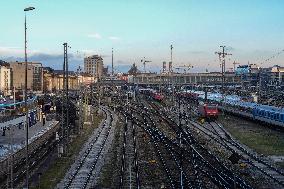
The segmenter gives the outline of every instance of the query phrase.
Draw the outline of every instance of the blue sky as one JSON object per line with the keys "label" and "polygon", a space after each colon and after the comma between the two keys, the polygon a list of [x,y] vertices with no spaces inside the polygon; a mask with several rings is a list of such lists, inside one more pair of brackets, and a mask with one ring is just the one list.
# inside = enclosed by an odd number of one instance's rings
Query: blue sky
{"label": "blue sky", "polygon": [[[231,62],[236,61],[243,64],[252,63],[260,64],[264,60],[284,49],[284,1],[280,0],[229,0],[142,0],[59,0],[2,0],[0,8],[0,59],[13,60],[21,60],[23,56],[24,40],[24,7],[33,6],[37,9],[28,13],[28,44],[30,60],[40,61],[45,65],[60,69],[62,64],[63,42],[68,42],[72,48],[70,50],[70,66],[73,70],[83,63],[83,56],[93,54],[99,54],[103,56],[106,65],[110,65],[111,59],[111,48],[114,48],[115,67],[119,70],[125,71],[134,61],[142,68],[140,61],[143,57],[153,61],[147,65],[147,69],[157,71],[161,69],[162,61],[170,61],[170,45],[173,44],[173,61],[175,66],[191,63],[194,67],[192,71],[204,71],[207,67],[211,72],[220,69],[218,59],[214,52],[220,50],[219,45],[228,45],[228,52],[233,54],[228,60],[228,68],[233,67]],[[264,66],[278,64],[283,66],[284,53],[265,63]]]}

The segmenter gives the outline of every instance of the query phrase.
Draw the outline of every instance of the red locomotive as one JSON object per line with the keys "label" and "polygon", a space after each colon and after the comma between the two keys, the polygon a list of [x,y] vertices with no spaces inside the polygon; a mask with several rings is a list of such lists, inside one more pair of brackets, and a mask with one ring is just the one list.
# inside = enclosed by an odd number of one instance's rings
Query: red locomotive
{"label": "red locomotive", "polygon": [[152,93],[152,95],[153,99],[158,101],[162,101],[164,98],[163,94],[156,92]]}
{"label": "red locomotive", "polygon": [[155,100],[160,101],[162,101],[164,98],[163,94],[156,91],[156,90],[148,88],[144,89],[139,89],[139,92],[148,96],[149,96]]}
{"label": "red locomotive", "polygon": [[216,104],[215,104],[200,102],[199,105],[198,109],[199,115],[203,118],[212,120],[217,119],[217,118],[219,114],[218,108]]}

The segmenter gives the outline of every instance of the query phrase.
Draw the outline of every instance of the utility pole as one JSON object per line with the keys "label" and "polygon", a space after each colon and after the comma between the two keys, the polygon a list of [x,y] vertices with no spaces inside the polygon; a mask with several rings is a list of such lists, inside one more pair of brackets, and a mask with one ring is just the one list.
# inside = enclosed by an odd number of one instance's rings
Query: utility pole
{"label": "utility pole", "polygon": [[225,57],[229,55],[233,55],[225,52],[225,47],[227,46],[221,46],[219,47],[223,50],[220,52],[216,52],[214,53],[219,55],[220,62],[221,60],[222,75],[222,93],[224,93],[224,89],[225,77]]}
{"label": "utility pole", "polygon": [[111,71],[113,77],[114,74],[114,70],[113,59],[113,47],[112,50],[112,73]]}
{"label": "utility pole", "polygon": [[171,74],[172,86],[172,102],[174,102],[174,97],[175,91],[174,87],[174,83],[173,79],[174,81],[173,77],[174,79],[173,74],[174,74],[173,71],[172,53],[173,45],[170,45],[170,52],[171,58],[170,56],[171,60],[169,64],[169,74],[171,71],[172,76]]}
{"label": "utility pole", "polygon": [[161,93],[161,75],[162,73],[160,69],[160,73],[159,77],[160,75],[159,80],[159,93]]}
{"label": "utility pole", "polygon": [[[170,46],[171,52],[171,65],[172,63],[172,53],[173,45]],[[172,64],[172,66],[173,66],[173,65]]]}
{"label": "utility pole", "polygon": [[13,169],[14,155],[13,138],[14,132],[14,125],[11,125],[11,123],[8,127],[9,132],[8,134],[10,146],[10,150],[9,154],[10,153],[8,157],[8,170],[7,175],[8,173],[7,178],[7,188],[13,189],[14,187]]}
{"label": "utility pole", "polygon": [[259,71],[259,96],[258,94],[259,98],[258,96],[258,101],[260,101],[262,96],[262,68],[260,68]]}
{"label": "utility pole", "polygon": [[81,132],[80,133],[82,122],[82,92],[83,94],[82,89],[81,83],[79,78],[80,78],[81,69],[80,65],[77,70],[78,83],[79,91],[79,121],[78,132],[79,136]]}
{"label": "utility pole", "polygon": [[114,72],[113,57],[113,47],[112,49],[112,64],[111,79],[111,86],[112,90],[111,94],[112,93],[111,98],[111,102],[112,104],[114,93],[115,89],[114,91]]}
{"label": "utility pole", "polygon": [[144,81],[144,74],[146,74],[146,63],[152,62],[153,61],[146,60],[144,56],[143,60],[142,58],[141,61],[143,63],[144,69],[144,73],[142,75],[142,84]]}
{"label": "utility pole", "polygon": [[67,145],[69,137],[69,110],[68,106],[69,100],[69,96],[68,75],[69,77],[68,68],[68,54],[67,50],[68,46],[70,48],[67,43],[65,43],[63,44],[64,48],[64,54],[63,73],[63,79],[62,102],[62,114],[61,127],[62,131],[61,142],[61,146],[62,152],[60,153],[66,154],[67,150]]}

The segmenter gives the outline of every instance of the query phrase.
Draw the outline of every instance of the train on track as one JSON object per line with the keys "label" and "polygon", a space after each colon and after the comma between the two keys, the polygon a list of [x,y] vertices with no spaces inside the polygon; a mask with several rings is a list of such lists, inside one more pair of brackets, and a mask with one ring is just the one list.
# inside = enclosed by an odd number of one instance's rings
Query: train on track
{"label": "train on track", "polygon": [[154,92],[156,93],[152,93],[152,98],[157,101],[161,101],[165,98],[164,97],[162,93]]}
{"label": "train on track", "polygon": [[235,95],[223,95],[219,93],[208,92],[206,96],[204,91],[198,91],[191,90],[182,92],[183,96],[188,97],[194,100],[203,100],[207,97],[208,102],[219,104],[217,109],[224,111],[237,115],[248,118],[253,120],[262,122],[265,124],[274,125],[279,127],[284,128],[284,108],[277,107],[266,105],[259,104],[254,102],[248,102],[244,100],[239,96]]}
{"label": "train on track", "polygon": [[283,108],[279,108],[266,105],[262,105],[254,103],[241,103],[235,104],[225,103],[224,105],[219,108],[224,111],[238,115],[255,120],[268,124],[278,126],[284,128],[284,110]]}
{"label": "train on track", "polygon": [[164,99],[164,95],[161,93],[156,91],[156,90],[148,88],[144,89],[139,89],[139,92],[148,96],[157,101],[162,101]]}
{"label": "train on track", "polygon": [[219,113],[218,109],[218,105],[213,103],[204,102],[200,101],[198,107],[198,113],[201,118],[204,118],[210,120],[216,120],[218,117]]}

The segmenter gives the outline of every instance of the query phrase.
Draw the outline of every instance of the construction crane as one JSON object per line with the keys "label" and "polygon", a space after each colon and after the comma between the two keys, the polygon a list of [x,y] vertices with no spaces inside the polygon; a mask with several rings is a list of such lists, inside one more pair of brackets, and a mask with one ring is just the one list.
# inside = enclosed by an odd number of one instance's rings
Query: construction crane
{"label": "construction crane", "polygon": [[235,73],[235,69],[236,65],[239,65],[241,63],[237,63],[235,60],[233,63],[234,68],[233,66],[233,70]]}
{"label": "construction crane", "polygon": [[145,56],[141,61],[143,63],[144,69],[144,73],[146,73],[146,63],[152,62],[153,61],[146,60]]}

